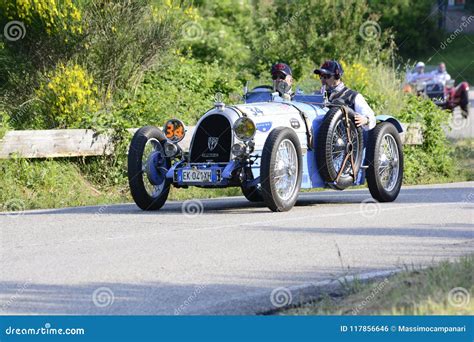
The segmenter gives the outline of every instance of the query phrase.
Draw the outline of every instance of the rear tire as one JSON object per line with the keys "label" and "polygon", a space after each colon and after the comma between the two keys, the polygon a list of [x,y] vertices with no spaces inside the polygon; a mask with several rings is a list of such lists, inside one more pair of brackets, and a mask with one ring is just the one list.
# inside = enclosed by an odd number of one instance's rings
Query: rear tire
{"label": "rear tire", "polygon": [[296,202],[301,185],[302,171],[303,165],[301,148],[299,140],[296,134],[292,129],[284,127],[279,127],[272,130],[267,138],[263,149],[260,170],[260,174],[262,194],[265,203],[272,211],[277,212],[287,211],[291,209]]}
{"label": "rear tire", "polygon": [[[262,191],[260,187],[254,186],[247,186],[241,185],[241,188],[243,193],[247,200],[251,202],[263,202],[263,200]],[[244,179],[248,181],[252,181],[254,178],[251,170],[248,166],[242,169],[242,171]]]}
{"label": "rear tire", "polygon": [[263,202],[264,199],[263,198],[261,189],[260,189],[257,187],[249,187],[247,188],[243,186],[241,187],[243,195],[245,196],[248,201],[253,202]]}
{"label": "rear tire", "polygon": [[466,91],[462,91],[461,94],[460,103],[461,113],[464,118],[467,118],[469,114],[469,99],[468,92]]}
{"label": "rear tire", "polygon": [[403,176],[403,163],[404,165],[402,145],[399,134],[394,125],[388,122],[384,122],[377,125],[369,134],[369,140],[367,150],[367,159],[369,166],[367,170],[367,181],[370,192],[373,198],[380,202],[390,202],[395,200],[400,192]]}
{"label": "rear tire", "polygon": [[[159,129],[153,126],[146,126],[139,129],[134,135],[131,142],[128,155],[128,177],[131,194],[137,206],[146,211],[160,209],[166,201],[170,190],[170,181],[166,179],[166,171],[169,170],[171,163],[169,158],[165,158],[163,144],[166,140],[164,133]],[[153,159],[149,158],[153,153],[157,157]]]}

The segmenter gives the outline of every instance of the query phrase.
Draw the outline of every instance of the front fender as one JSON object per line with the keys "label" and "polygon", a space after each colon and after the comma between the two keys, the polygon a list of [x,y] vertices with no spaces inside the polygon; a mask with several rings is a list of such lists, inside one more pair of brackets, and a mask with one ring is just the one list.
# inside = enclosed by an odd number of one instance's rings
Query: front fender
{"label": "front fender", "polygon": [[393,117],[389,115],[377,115],[376,118],[377,121],[384,122],[389,122],[393,124],[396,128],[399,133],[403,133],[404,131],[403,127],[400,121]]}

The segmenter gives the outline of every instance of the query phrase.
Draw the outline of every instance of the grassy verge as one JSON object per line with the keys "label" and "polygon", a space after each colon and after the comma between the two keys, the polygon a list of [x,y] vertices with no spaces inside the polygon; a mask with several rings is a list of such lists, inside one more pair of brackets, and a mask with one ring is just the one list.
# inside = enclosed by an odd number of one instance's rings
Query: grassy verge
{"label": "grassy verge", "polygon": [[277,312],[281,315],[412,315],[472,315],[474,311],[474,255],[468,255],[454,262],[445,261],[435,266],[424,269],[408,268],[402,272],[387,278],[367,283],[358,281],[347,284],[343,284],[341,292],[336,295],[325,295],[318,300],[299,307]]}
{"label": "grassy verge", "polygon": [[[132,201],[127,184],[124,179],[119,179],[117,184],[104,184],[104,182],[97,182],[82,170],[78,163],[67,160],[36,160],[15,159],[11,160],[0,160],[0,172],[2,176],[0,180],[0,211],[14,211],[30,209],[40,209],[79,206],[110,204],[128,202]],[[195,198],[208,198],[241,195],[240,188],[214,189],[210,190],[198,188],[180,189],[172,188],[169,196],[169,200],[183,200]]]}
{"label": "grassy verge", "polygon": [[95,205],[121,202],[126,200],[125,189],[118,187],[102,187],[89,181],[74,162],[59,159],[53,160],[39,160],[13,159],[11,160],[0,160],[0,172],[2,176],[0,180],[0,210],[9,211],[28,209],[64,207],[72,206]]}
{"label": "grassy verge", "polygon": [[457,162],[460,177],[470,181],[474,180],[474,139],[464,139],[462,140],[454,141],[454,157]]}

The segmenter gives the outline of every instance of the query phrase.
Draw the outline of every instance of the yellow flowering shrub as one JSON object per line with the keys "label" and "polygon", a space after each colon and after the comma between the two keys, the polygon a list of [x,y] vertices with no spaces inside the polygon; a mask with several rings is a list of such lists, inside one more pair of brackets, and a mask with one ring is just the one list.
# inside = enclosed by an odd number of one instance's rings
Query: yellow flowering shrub
{"label": "yellow flowering shrub", "polygon": [[162,22],[167,19],[171,16],[178,17],[187,21],[196,21],[200,18],[198,8],[191,6],[193,5],[185,6],[180,2],[175,0],[158,0],[153,2],[151,7],[153,20],[158,22]]}
{"label": "yellow flowering shrub", "polygon": [[93,78],[80,66],[76,64],[66,65],[60,63],[55,69],[46,75],[49,80],[46,84],[41,85],[36,92],[37,96],[42,103],[43,109],[43,113],[53,122],[55,127],[65,128],[66,127],[78,127],[89,115],[98,111],[99,105],[97,101],[98,88],[94,84]]}
{"label": "yellow flowering shrub", "polygon": [[0,4],[0,10],[3,10],[9,20],[19,20],[28,25],[32,25],[35,19],[40,19],[44,24],[45,29],[48,35],[63,31],[67,31],[76,34],[82,33],[81,19],[82,19],[81,13],[72,0],[13,0]]}
{"label": "yellow flowering shrub", "polygon": [[[374,64],[370,65],[370,70],[363,62],[357,61],[350,63],[340,61],[344,71],[343,82],[349,87],[363,94],[365,98],[374,111],[378,113],[389,113],[395,116],[400,110],[400,101],[399,96],[401,96],[400,80],[397,77],[396,72],[392,69],[387,67],[382,64]],[[391,93],[391,97],[386,95]]]}
{"label": "yellow flowering shrub", "polygon": [[344,71],[343,80],[346,85],[351,88],[355,89],[360,92],[362,92],[366,89],[369,84],[369,71],[367,67],[358,62],[356,62],[349,64],[341,60],[341,65]]}

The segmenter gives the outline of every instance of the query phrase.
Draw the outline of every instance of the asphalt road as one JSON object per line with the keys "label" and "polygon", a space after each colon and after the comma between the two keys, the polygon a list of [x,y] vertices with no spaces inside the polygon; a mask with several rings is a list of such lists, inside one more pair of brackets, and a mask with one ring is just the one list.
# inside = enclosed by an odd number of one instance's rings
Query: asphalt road
{"label": "asphalt road", "polygon": [[409,265],[420,266],[474,252],[474,182],[443,185],[404,187],[396,203],[373,204],[368,190],[330,191],[302,194],[295,208],[287,213],[273,213],[261,205],[249,204],[243,197],[206,200],[199,202],[168,202],[160,212],[142,212],[132,204],[24,212],[20,215],[0,214],[1,263],[0,276],[0,314],[251,314],[300,299],[302,293],[310,294],[314,286],[348,273],[368,276]]}

